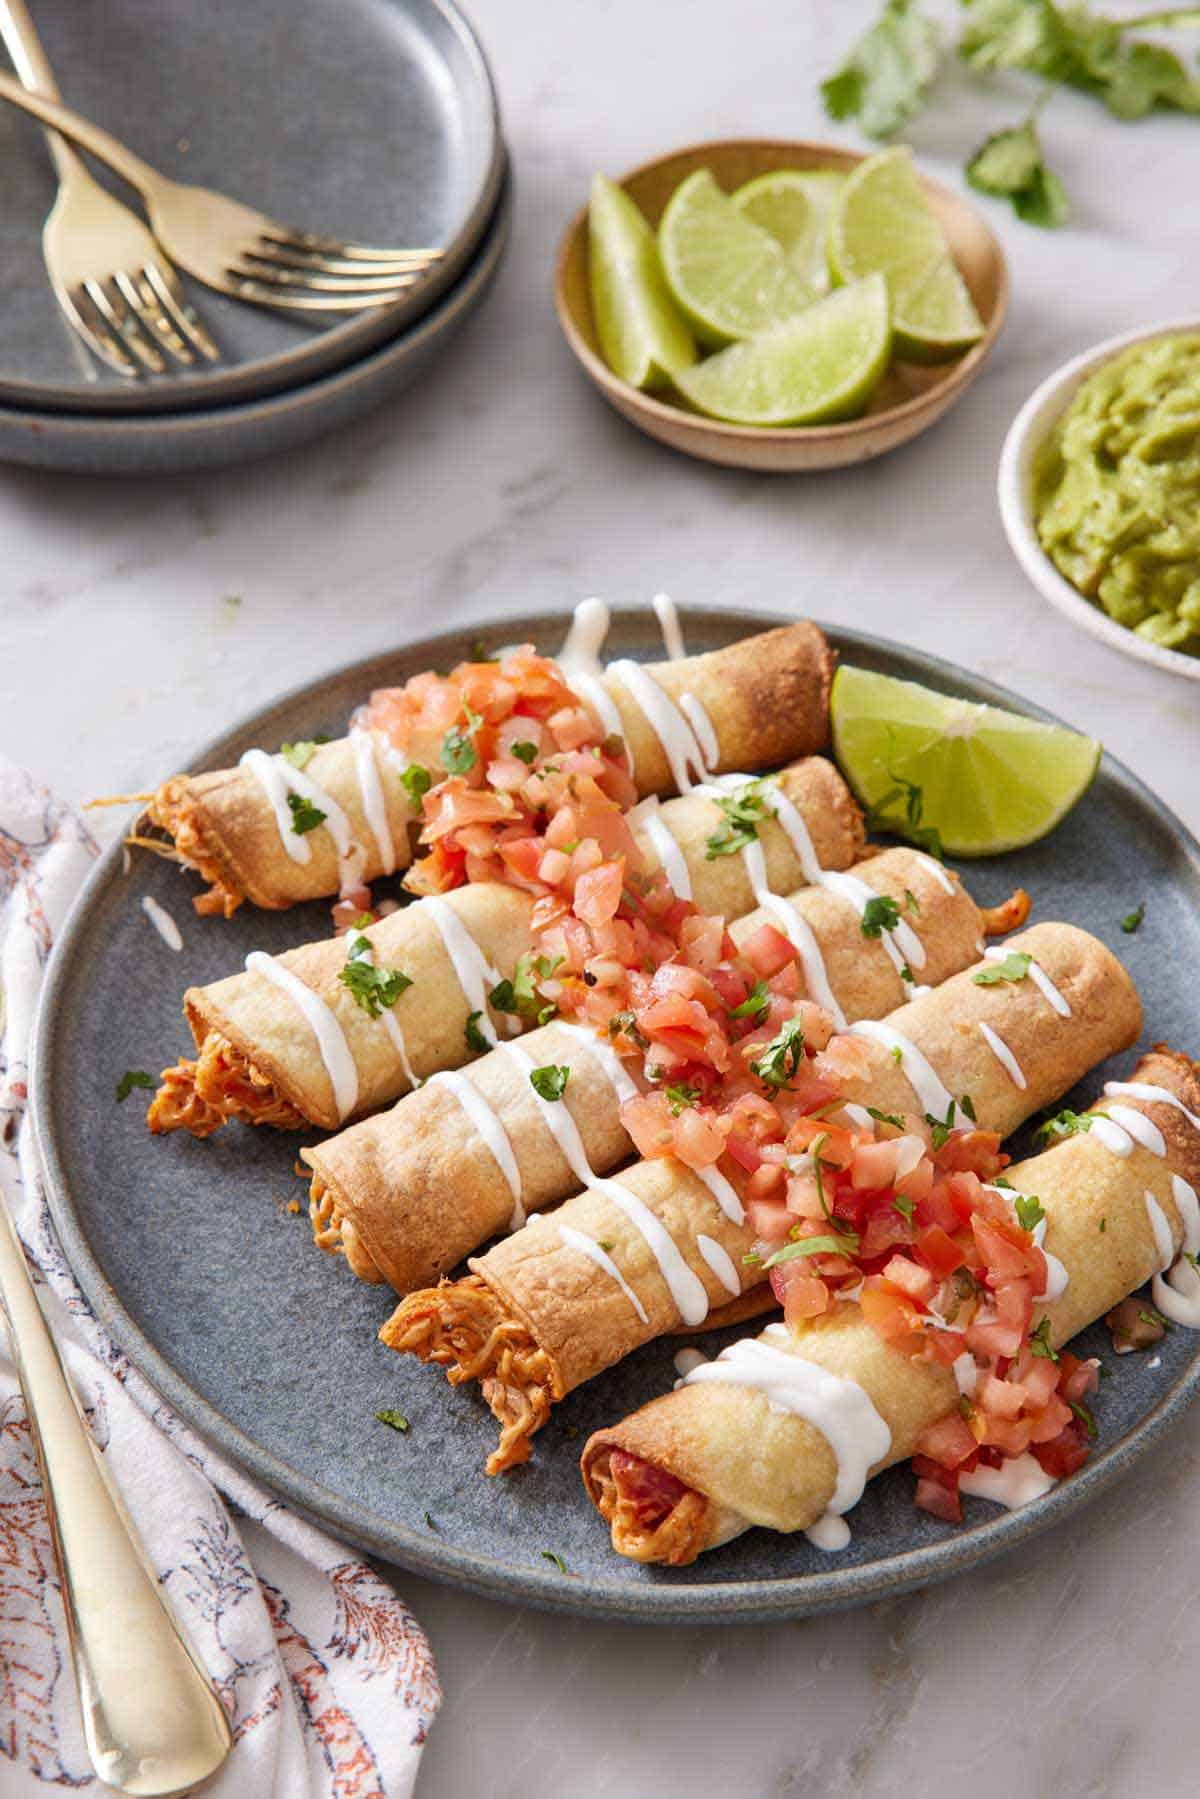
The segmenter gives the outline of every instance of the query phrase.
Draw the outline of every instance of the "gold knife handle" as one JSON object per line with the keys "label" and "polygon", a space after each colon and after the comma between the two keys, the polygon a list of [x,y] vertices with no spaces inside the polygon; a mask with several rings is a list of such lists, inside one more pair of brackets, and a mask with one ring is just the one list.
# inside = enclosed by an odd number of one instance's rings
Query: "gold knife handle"
{"label": "gold knife handle", "polygon": [[88,1430],[38,1299],[11,1218],[0,1198],[0,1297],[8,1318],[12,1350],[29,1417],[59,1569],[88,1750],[97,1775],[120,1793],[158,1799],[186,1792],[213,1772],[226,1757],[232,1741],[226,1715],[206,1674],[184,1638]]}

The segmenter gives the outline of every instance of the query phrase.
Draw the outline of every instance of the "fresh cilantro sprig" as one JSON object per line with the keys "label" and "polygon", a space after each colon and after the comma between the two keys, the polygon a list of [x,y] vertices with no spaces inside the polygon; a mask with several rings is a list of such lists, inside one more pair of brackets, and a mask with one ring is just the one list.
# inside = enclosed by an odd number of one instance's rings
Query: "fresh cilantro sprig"
{"label": "fresh cilantro sprig", "polygon": [[1038,1197],[1033,1195],[1015,1194],[1013,1202],[1018,1221],[1023,1229],[1029,1232],[1033,1232],[1046,1215]]}
{"label": "fresh cilantro sprig", "polygon": [[740,1018],[757,1019],[762,1017],[770,1007],[771,997],[766,981],[762,979],[757,979],[742,1002],[732,1008],[729,1014],[731,1018]]}
{"label": "fresh cilantro sprig", "polygon": [[706,841],[706,860],[712,860],[738,853],[757,838],[759,827],[773,815],[770,806],[764,795],[765,782],[760,779],[748,783],[731,794],[723,796],[715,801],[724,818],[724,823]]}
{"label": "fresh cilantro sprig", "polygon": [[838,121],[854,117],[868,136],[881,139],[892,135],[917,115],[938,69],[941,57],[938,30],[911,0],[886,0],[881,16],[859,40],[842,66],[821,85],[822,98],[828,115]]}
{"label": "fresh cilantro sprig", "polygon": [[281,743],[279,754],[289,764],[299,770],[303,770],[311,760],[318,747],[329,742],[328,735],[318,734],[311,739]]}
{"label": "fresh cilantro sprig", "polygon": [[1064,1108],[1040,1124],[1037,1129],[1036,1135],[1057,1139],[1087,1132],[1091,1128],[1094,1115],[1089,1114],[1081,1115],[1068,1108]]}
{"label": "fresh cilantro sprig", "polygon": [[399,779],[408,794],[414,809],[419,809],[423,798],[433,784],[432,772],[420,763],[409,763],[400,774]]}
{"label": "fresh cilantro sprig", "polygon": [[804,1030],[801,1018],[794,1018],[786,1021],[777,1034],[764,1048],[759,1058],[750,1063],[751,1071],[765,1088],[780,1090],[787,1087],[800,1067],[804,1054]]}
{"label": "fresh cilantro sprig", "polygon": [[531,1070],[529,1077],[531,1084],[540,1097],[547,1101],[558,1101],[562,1099],[570,1077],[570,1067],[565,1065],[548,1064]]}
{"label": "fresh cilantro sprig", "polygon": [[990,962],[987,967],[981,969],[971,977],[974,984],[986,986],[995,985],[1005,982],[1018,982],[1026,978],[1033,959],[1031,955],[1023,952],[1010,951],[1003,959]]}
{"label": "fresh cilantro sprig", "polygon": [[1064,224],[1070,211],[1063,183],[1046,165],[1033,113],[1019,125],[1002,130],[988,137],[965,165],[968,184],[984,194],[1008,200],[1018,218],[1043,228],[1054,228]]}
{"label": "fresh cilantro sprig", "polygon": [[443,737],[440,754],[443,765],[451,775],[465,775],[477,764],[478,756],[473,739],[483,722],[483,717],[464,701],[463,710],[466,723],[465,730],[456,726],[447,731]]}
{"label": "fresh cilantro sprig", "polygon": [[411,977],[399,969],[381,968],[374,963],[372,945],[364,935],[358,935],[350,940],[345,964],[339,971],[338,978],[351,994],[360,1008],[373,1018],[379,1018],[384,1011],[391,1009],[404,991],[413,984]]}
{"label": "fresh cilantro sprig", "polygon": [[885,931],[893,931],[899,923],[900,911],[898,903],[888,895],[876,895],[864,905],[860,920],[861,935],[869,939],[879,939]]}
{"label": "fresh cilantro sprig", "polygon": [[482,1010],[476,1010],[469,1013],[464,1028],[465,1041],[470,1049],[479,1054],[485,1054],[494,1047],[493,1043],[484,1032],[479,1022],[483,1016]]}
{"label": "fresh cilantro sprig", "polygon": [[301,794],[290,791],[287,796],[287,804],[292,814],[292,831],[298,835],[305,835],[318,827],[326,818],[326,813]]}
{"label": "fresh cilantro sprig", "polygon": [[1050,1360],[1057,1364],[1060,1358],[1050,1339],[1051,1324],[1048,1316],[1043,1316],[1036,1327],[1030,1332],[1029,1345],[1032,1354],[1036,1357]]}
{"label": "fresh cilantro sprig", "polygon": [[155,1086],[155,1078],[144,1070],[126,1069],[116,1084],[115,1093],[117,1103],[123,1103],[135,1088],[140,1089],[153,1090]]}
{"label": "fresh cilantro sprig", "polygon": [[547,1001],[537,988],[536,978],[549,979],[564,958],[526,955],[517,958],[512,979],[502,979],[489,993],[489,1004],[496,1011],[537,1019],[538,1024],[546,1023],[557,1014],[557,1005]]}

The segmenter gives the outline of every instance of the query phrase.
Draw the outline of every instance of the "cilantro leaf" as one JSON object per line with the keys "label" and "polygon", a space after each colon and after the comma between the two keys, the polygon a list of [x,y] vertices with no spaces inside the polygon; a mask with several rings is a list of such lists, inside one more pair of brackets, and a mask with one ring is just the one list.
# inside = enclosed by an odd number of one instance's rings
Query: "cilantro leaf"
{"label": "cilantro leaf", "polygon": [[1022,952],[1009,952],[1003,959],[990,962],[987,967],[976,972],[972,977],[973,984],[988,986],[1004,982],[1018,982],[1026,977],[1033,958],[1029,954]]}
{"label": "cilantro leaf", "polygon": [[466,775],[476,765],[478,758],[473,739],[483,722],[482,715],[474,711],[468,703],[464,702],[463,709],[467,727],[465,731],[454,726],[444,734],[440,751],[442,763],[451,775]]}
{"label": "cilantro leaf", "polygon": [[667,1100],[672,1116],[679,1116],[684,1109],[695,1107],[700,1097],[700,1088],[684,1083],[665,1085],[662,1090]]}
{"label": "cilantro leaf", "polygon": [[1087,3],[1061,7],[1050,0],[964,0],[969,15],[958,44],[958,54],[977,70],[1018,69],[1090,94],[1123,120],[1137,120],[1158,107],[1194,112],[1200,111],[1200,85],[1170,48],[1129,35],[1149,25],[1185,25],[1200,22],[1200,8],[1185,7],[1123,19],[1092,12]]}
{"label": "cilantro leaf", "polygon": [[281,744],[279,754],[284,760],[297,769],[303,770],[314,755],[318,747],[329,742],[328,735],[319,734],[310,740],[298,740],[294,743],[288,742]]}
{"label": "cilantro leaf", "polygon": [[1009,200],[1018,217],[1042,228],[1054,228],[1064,223],[1069,211],[1066,193],[1059,178],[1046,167],[1035,123],[1031,116],[1018,126],[1003,130],[988,137],[966,164],[967,181],[979,192]]}
{"label": "cilantro leaf", "polygon": [[571,1072],[569,1066],[549,1064],[532,1070],[529,1076],[530,1082],[534,1089],[545,1101],[561,1101],[569,1080]]}
{"label": "cilantro leaf", "polygon": [[763,1264],[765,1270],[794,1259],[821,1254],[835,1254],[854,1255],[858,1250],[859,1240],[856,1234],[848,1233],[844,1235],[823,1234],[811,1236],[787,1243],[767,1258]]}
{"label": "cilantro leaf", "polygon": [[1039,1136],[1062,1138],[1090,1130],[1093,1120],[1093,1114],[1081,1115],[1066,1108],[1042,1122],[1035,1133]]}
{"label": "cilantro leaf", "polygon": [[1024,1230],[1032,1232],[1045,1216],[1044,1208],[1037,1196],[1018,1194],[1014,1195],[1014,1207],[1019,1223]]}
{"label": "cilantro leaf", "polygon": [[433,778],[430,770],[419,763],[410,763],[400,774],[399,779],[407,792],[414,807],[419,809],[423,797],[429,790],[433,783]]}
{"label": "cilantro leaf", "polygon": [[287,796],[287,803],[292,815],[292,831],[298,835],[305,835],[319,826],[326,818],[326,813],[299,793],[289,792]]}
{"label": "cilantro leaf", "polygon": [[1030,1332],[1029,1345],[1031,1352],[1034,1356],[1058,1363],[1060,1359],[1050,1340],[1051,1321],[1048,1316],[1043,1316],[1035,1329]]}
{"label": "cilantro leaf", "polygon": [[1121,931],[1126,934],[1135,934],[1140,927],[1145,917],[1145,905],[1143,901],[1131,912],[1124,917],[1121,922]]}
{"label": "cilantro leaf", "polygon": [[1078,1401],[1068,1401],[1071,1410],[1083,1424],[1087,1435],[1089,1439],[1095,1439],[1098,1433],[1098,1429],[1094,1415],[1088,1406]]}
{"label": "cilantro leaf", "polygon": [[912,1223],[915,1211],[915,1202],[909,1197],[897,1195],[892,1199],[893,1208],[904,1217],[908,1223]]}
{"label": "cilantro leaf", "polygon": [[936,1151],[942,1148],[955,1127],[955,1117],[957,1109],[957,1102],[951,1099],[945,1118],[941,1121],[934,1114],[926,1113],[925,1120],[931,1131],[933,1149]]}
{"label": "cilantro leaf", "polygon": [[[547,1022],[538,1015],[546,1008],[544,1000],[537,990],[534,979],[535,959],[528,953],[519,957],[515,965],[512,979],[502,979],[488,995],[490,1006],[498,1011],[528,1017],[539,1016],[539,1022]],[[557,1009],[552,1004],[548,1010],[551,1017]],[[537,958],[537,962],[548,963],[548,958]],[[551,966],[558,966],[559,957]]]}
{"label": "cilantro leaf", "polygon": [[884,931],[894,930],[899,922],[900,909],[898,903],[888,895],[877,895],[866,903],[860,918],[861,935],[869,939],[879,939]]}
{"label": "cilantro leaf", "polygon": [[540,1553],[542,1557],[555,1565],[561,1574],[566,1575],[568,1571],[566,1563],[559,1553],[543,1549]]}
{"label": "cilantro leaf", "polygon": [[537,755],[537,748],[534,742],[527,740],[520,740],[510,744],[510,753],[527,766],[532,765]]}
{"label": "cilantro leaf", "polygon": [[765,980],[757,979],[744,1000],[730,1010],[729,1015],[733,1018],[759,1018],[769,1009],[771,997]]}
{"label": "cilantro leaf", "polygon": [[360,935],[351,939],[345,964],[339,972],[338,979],[350,992],[358,1005],[372,1018],[378,1018],[386,1010],[390,1010],[405,990],[413,984],[412,979],[401,970],[380,968],[374,963],[372,945],[365,936]]}
{"label": "cilantro leaf", "polygon": [[464,1035],[468,1046],[477,1053],[485,1053],[494,1047],[493,1043],[481,1028],[478,1021],[483,1017],[482,1011],[477,1010],[470,1013],[464,1027]]}
{"label": "cilantro leaf", "polygon": [[977,1115],[971,1095],[962,1095],[958,1101],[959,1109],[968,1120],[973,1124],[977,1123]]}
{"label": "cilantro leaf", "polygon": [[153,1076],[144,1070],[127,1069],[122,1075],[116,1085],[115,1094],[117,1103],[123,1103],[135,1088],[153,1090],[156,1084]]}
{"label": "cilantro leaf", "polygon": [[826,113],[837,121],[855,116],[866,135],[876,138],[889,137],[917,115],[940,64],[940,49],[937,27],[921,13],[913,0],[887,0],[881,15],[854,47],[843,66],[820,85]]}
{"label": "cilantro leaf", "polygon": [[402,1433],[408,1431],[410,1427],[409,1422],[405,1416],[396,1409],[386,1408],[376,1412],[375,1416],[377,1420]]}
{"label": "cilantro leaf", "polygon": [[736,854],[757,838],[759,826],[773,815],[763,792],[765,782],[760,779],[748,783],[731,794],[717,799],[715,803],[724,816],[725,823],[706,841],[706,859],[711,860]]}
{"label": "cilantro leaf", "polygon": [[759,1059],[750,1063],[751,1071],[765,1087],[779,1089],[787,1087],[800,1066],[804,1053],[804,1033],[802,1019],[794,1018],[786,1021],[777,1035],[765,1046]]}
{"label": "cilantro leaf", "polygon": [[882,1111],[868,1105],[866,1109],[868,1113],[876,1122],[885,1123],[901,1130],[905,1128],[903,1116]]}

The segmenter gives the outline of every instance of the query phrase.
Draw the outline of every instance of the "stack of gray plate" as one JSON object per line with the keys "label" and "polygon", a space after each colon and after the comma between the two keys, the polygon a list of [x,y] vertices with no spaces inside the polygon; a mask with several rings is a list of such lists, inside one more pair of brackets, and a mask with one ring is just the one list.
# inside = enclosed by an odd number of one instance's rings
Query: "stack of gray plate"
{"label": "stack of gray plate", "polygon": [[220,363],[133,382],[95,363],[65,325],[47,283],[39,239],[56,186],[39,127],[10,108],[0,111],[0,272],[0,460],[98,473],[197,468],[290,448],[354,417],[414,380],[486,294],[507,240],[510,205],[507,161],[490,73],[477,40],[449,0],[207,0],[199,7],[158,0],[113,0],[87,8],[41,0],[36,17],[63,93],[76,109],[112,130],[166,174],[221,190],[301,229],[384,246],[434,245],[444,252],[435,273],[394,303],[320,327],[233,301],[184,278],[190,297],[222,350]]}

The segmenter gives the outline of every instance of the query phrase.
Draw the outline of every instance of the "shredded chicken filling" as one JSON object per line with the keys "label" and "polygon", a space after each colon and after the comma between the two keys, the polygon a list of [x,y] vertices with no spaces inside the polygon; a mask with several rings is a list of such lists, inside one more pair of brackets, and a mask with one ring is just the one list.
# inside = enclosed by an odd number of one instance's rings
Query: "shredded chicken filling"
{"label": "shredded chicken filling", "polygon": [[[708,1498],[637,1458],[615,1450],[591,1471],[597,1507],[610,1527],[614,1550],[630,1559],[649,1564],[684,1566],[694,1562],[707,1543]],[[648,1475],[659,1490],[648,1494],[643,1483]]]}
{"label": "shredded chicken filling", "polygon": [[147,1115],[148,1126],[156,1135],[184,1128],[196,1137],[206,1137],[227,1121],[234,1120],[281,1129],[299,1129],[307,1122],[303,1114],[277,1091],[273,1081],[217,1031],[207,1034],[196,1061],[185,1059],[163,1072],[161,1083]]}
{"label": "shredded chicken filling", "polygon": [[150,801],[145,815],[149,824],[164,832],[173,839],[173,849],[150,838],[134,834],[127,841],[166,856],[195,871],[209,884],[208,889],[192,901],[195,909],[202,917],[219,914],[229,919],[246,897],[232,881],[208,843],[190,785],[190,776],[174,776],[161,786]]}
{"label": "shredded chicken filling", "polygon": [[346,1217],[338,1200],[319,1173],[313,1173],[310,1185],[309,1213],[315,1245],[328,1254],[344,1256],[350,1269],[359,1279],[371,1284],[381,1284],[385,1277],[363,1242],[352,1220]]}
{"label": "shredded chicken filling", "polygon": [[381,1340],[398,1353],[414,1353],[423,1361],[446,1367],[452,1385],[478,1379],[484,1398],[501,1426],[500,1442],[486,1464],[488,1474],[498,1474],[531,1458],[530,1439],[547,1420],[553,1401],[551,1360],[522,1324],[505,1313],[497,1297],[481,1278],[472,1274],[460,1280],[410,1295],[381,1329]]}

